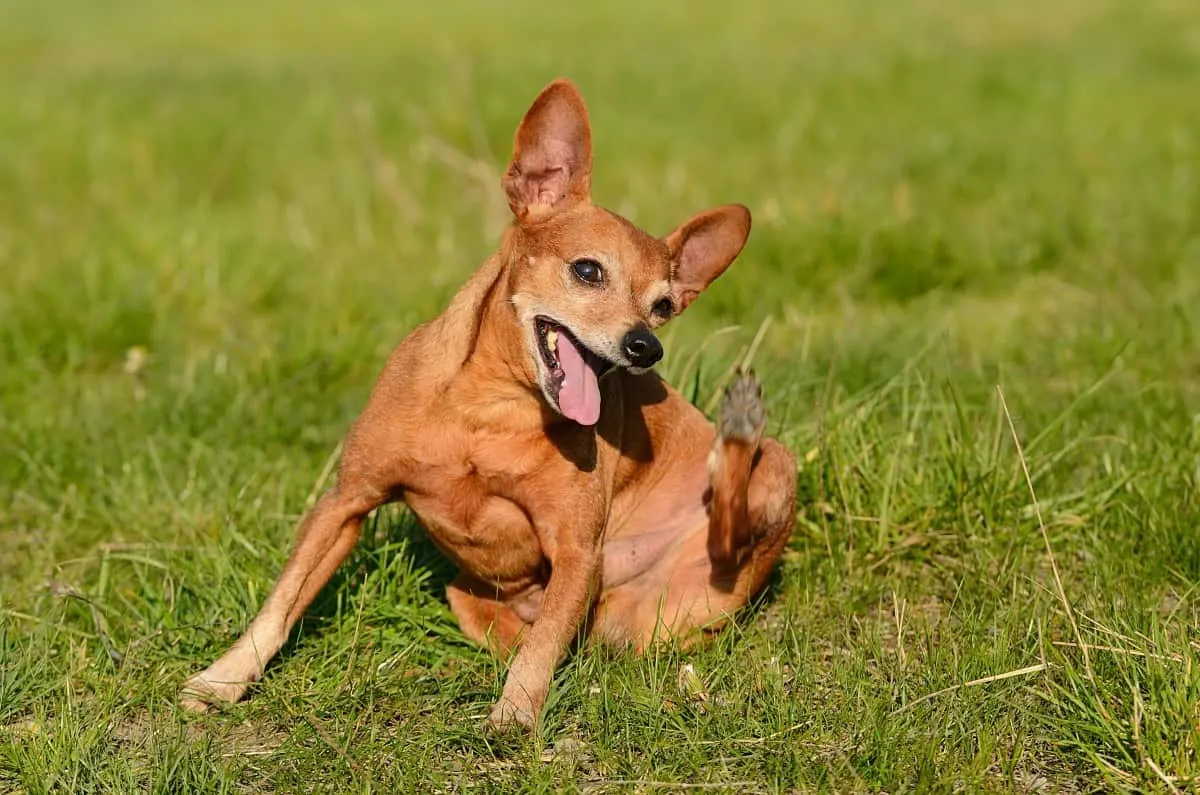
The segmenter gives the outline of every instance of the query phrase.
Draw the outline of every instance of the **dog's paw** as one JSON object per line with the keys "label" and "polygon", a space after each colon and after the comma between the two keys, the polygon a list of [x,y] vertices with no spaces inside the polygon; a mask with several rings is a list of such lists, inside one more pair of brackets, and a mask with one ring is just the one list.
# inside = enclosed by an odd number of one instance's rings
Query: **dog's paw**
{"label": "dog's paw", "polygon": [[752,371],[739,372],[737,377],[726,390],[719,414],[717,426],[718,433],[722,440],[733,440],[756,444],[761,437],[765,425],[766,413],[760,384]]}
{"label": "dog's paw", "polygon": [[212,712],[219,706],[236,702],[245,694],[247,687],[237,683],[214,683],[201,674],[197,674],[185,682],[178,697],[178,703],[185,710],[198,713]]}
{"label": "dog's paw", "polygon": [[506,697],[502,697],[493,708],[483,725],[484,732],[491,735],[501,735],[513,733],[530,731],[535,727],[536,719],[532,703],[519,704]]}

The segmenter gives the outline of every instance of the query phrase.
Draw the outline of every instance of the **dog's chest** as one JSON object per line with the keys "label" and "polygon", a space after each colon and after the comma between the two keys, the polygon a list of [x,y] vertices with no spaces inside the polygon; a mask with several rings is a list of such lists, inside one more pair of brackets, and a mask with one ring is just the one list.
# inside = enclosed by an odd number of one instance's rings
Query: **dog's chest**
{"label": "dog's chest", "polygon": [[534,524],[549,496],[542,483],[549,465],[544,450],[527,440],[461,432],[443,436],[421,456],[421,464],[405,494],[405,499],[437,546],[463,569],[479,579],[492,582],[513,582],[535,576],[542,570],[544,552]]}

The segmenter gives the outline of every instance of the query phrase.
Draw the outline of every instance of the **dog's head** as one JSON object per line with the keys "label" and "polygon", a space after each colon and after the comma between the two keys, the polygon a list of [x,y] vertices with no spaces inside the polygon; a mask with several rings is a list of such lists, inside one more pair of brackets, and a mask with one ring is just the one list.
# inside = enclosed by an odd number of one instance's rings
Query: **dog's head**
{"label": "dog's head", "polygon": [[584,101],[572,82],[561,80],[551,83],[538,96],[516,132],[513,158],[502,183],[515,219],[501,249],[510,272],[509,293],[519,319],[536,378],[550,407],[581,425],[595,425],[600,415],[599,379],[617,366],[640,372],[658,363],[664,350],[653,331],[686,308],[739,254],[750,232],[750,212],[742,205],[727,205],[695,215],[664,238],[655,238],[621,217],[591,203],[590,180],[592,165],[591,130]]}

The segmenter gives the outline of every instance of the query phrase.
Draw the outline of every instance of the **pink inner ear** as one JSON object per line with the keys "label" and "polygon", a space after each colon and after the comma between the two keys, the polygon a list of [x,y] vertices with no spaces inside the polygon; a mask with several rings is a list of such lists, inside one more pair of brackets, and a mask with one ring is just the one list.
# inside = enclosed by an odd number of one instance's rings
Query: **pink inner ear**
{"label": "pink inner ear", "polygon": [[692,298],[718,275],[732,258],[726,252],[735,245],[723,233],[721,219],[705,218],[685,231],[678,251],[675,277],[682,289],[692,292]]}
{"label": "pink inner ear", "polygon": [[522,193],[527,203],[553,206],[567,195],[572,174],[578,171],[574,148],[568,141],[556,138],[539,140],[535,149],[524,154],[519,165],[521,171]]}
{"label": "pink inner ear", "polygon": [[728,205],[724,207],[698,214],[686,222],[667,238],[667,246],[676,256],[676,267],[672,280],[672,284],[677,310],[682,311],[714,280],[728,267],[741,251],[750,230],[750,215],[746,209],[738,205]]}
{"label": "pink inner ear", "polygon": [[566,195],[570,178],[567,169],[561,166],[552,166],[541,170],[522,170],[516,174],[511,174],[505,179],[510,199],[510,203],[514,203],[514,211],[519,207],[526,209],[535,206],[552,207]]}
{"label": "pink inner ear", "polygon": [[532,175],[529,179],[530,185],[533,189],[532,203],[552,206],[565,196],[569,181],[568,170],[564,167],[556,167],[537,175]]}
{"label": "pink inner ear", "polygon": [[559,210],[566,201],[588,201],[590,189],[591,150],[590,131],[586,109],[578,92],[568,81],[557,81],[543,90],[518,129],[514,146],[514,157],[503,182],[511,208],[518,219],[528,217],[531,210],[539,216],[551,209]]}

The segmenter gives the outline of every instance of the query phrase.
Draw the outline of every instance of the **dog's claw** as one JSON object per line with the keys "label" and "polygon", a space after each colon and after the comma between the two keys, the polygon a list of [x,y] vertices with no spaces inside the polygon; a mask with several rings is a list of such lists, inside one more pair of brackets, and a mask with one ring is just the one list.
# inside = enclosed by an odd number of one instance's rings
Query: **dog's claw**
{"label": "dog's claw", "polygon": [[765,424],[766,415],[761,386],[753,371],[745,371],[740,373],[727,389],[722,403],[717,425],[718,433],[722,439],[743,441],[755,444],[761,437]]}

